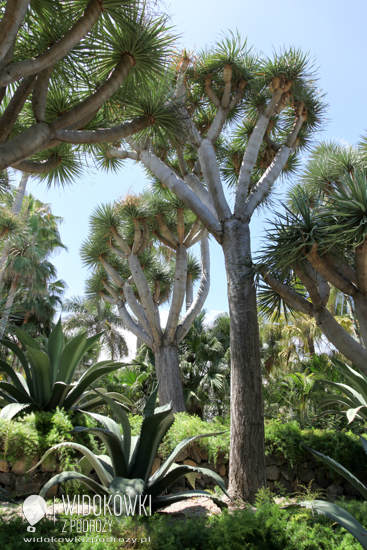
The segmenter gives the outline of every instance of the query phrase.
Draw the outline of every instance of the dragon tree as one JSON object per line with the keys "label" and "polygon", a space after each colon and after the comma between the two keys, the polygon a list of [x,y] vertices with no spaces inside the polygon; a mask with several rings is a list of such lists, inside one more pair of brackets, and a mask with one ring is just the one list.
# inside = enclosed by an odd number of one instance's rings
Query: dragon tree
{"label": "dragon tree", "polygon": [[112,143],[107,155],[120,159],[132,159],[141,163],[160,183],[178,196],[193,212],[222,247],[226,266],[231,327],[231,439],[229,483],[232,493],[253,501],[257,490],[266,484],[266,479],[261,371],[255,286],[251,277],[246,278],[251,269],[250,222],[255,211],[267,198],[276,182],[293,173],[297,165],[297,154],[308,145],[311,137],[323,120],[324,100],[318,89],[311,63],[306,55],[295,49],[286,50],[269,58],[253,54],[237,35],[229,35],[212,48],[199,52],[193,59],[185,52],[175,62],[167,80],[174,83],[172,91],[181,117],[181,130],[174,136],[161,133],[160,139],[129,139],[121,142],[119,147]]}
{"label": "dragon tree", "polygon": [[[291,191],[288,208],[281,214],[268,232],[267,244],[257,259],[257,269],[266,284],[262,291],[263,305],[273,310],[280,307],[299,312],[307,317],[314,318],[317,325],[333,346],[367,375],[367,247],[366,243],[367,229],[367,200],[366,157],[364,149],[333,143],[320,145],[315,149],[298,185]],[[354,338],[344,327],[330,306],[332,289],[336,289],[346,297],[353,318]]]}
{"label": "dragon tree", "polygon": [[165,15],[154,13],[153,3],[128,0],[2,0],[0,6],[0,170],[10,167],[48,179],[58,175],[71,176],[85,161],[84,155],[96,144],[129,136],[153,125],[163,124],[164,101],[151,91],[164,66],[166,57],[171,52],[173,37],[167,31]]}
{"label": "dragon tree", "polygon": [[[209,291],[210,280],[209,269],[209,248],[206,229],[198,218],[172,193],[166,192],[163,197],[153,195],[129,196],[113,205],[105,205],[96,209],[90,220],[91,230],[89,238],[82,245],[82,257],[85,263],[93,268],[93,272],[87,283],[87,293],[117,306],[120,316],[126,327],[153,351],[159,387],[159,399],[161,404],[171,403],[175,412],[185,411],[185,407],[178,355],[178,345],[188,332],[193,321],[201,310]],[[196,269],[195,264],[188,256],[188,250],[199,241],[201,246],[201,272],[199,289],[193,298],[192,284]],[[167,323],[164,329],[161,324],[159,307],[171,300]],[[164,248],[153,246],[153,240]],[[187,309],[180,318],[182,308]]]}

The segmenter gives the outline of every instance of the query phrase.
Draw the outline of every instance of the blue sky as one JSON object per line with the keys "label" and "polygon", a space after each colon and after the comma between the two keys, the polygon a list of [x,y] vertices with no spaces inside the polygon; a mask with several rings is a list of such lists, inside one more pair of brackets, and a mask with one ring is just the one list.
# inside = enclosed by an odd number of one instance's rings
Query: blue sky
{"label": "blue sky", "polygon": [[[318,140],[341,139],[355,145],[362,134],[367,133],[367,112],[366,105],[367,75],[366,64],[367,36],[365,28],[367,17],[367,2],[363,0],[310,0],[306,3],[283,0],[279,2],[264,0],[257,2],[247,0],[239,1],[194,0],[176,1],[166,4],[182,46],[191,51],[212,44],[224,32],[237,29],[253,48],[270,56],[273,50],[278,50],[285,46],[294,46],[309,52],[318,68],[320,86],[327,95],[326,100],[330,106],[327,114],[328,124]],[[86,168],[82,178],[71,186],[64,189],[46,189],[45,185],[31,180],[28,190],[43,201],[51,204],[53,213],[65,219],[60,228],[62,239],[68,248],[68,252],[63,252],[54,258],[59,277],[67,281],[69,296],[82,295],[87,271],[83,269],[79,255],[80,244],[87,235],[89,215],[97,205],[112,201],[128,192],[140,192],[147,183],[141,169],[135,164],[128,164],[117,176],[96,171],[92,166]],[[205,307],[214,312],[228,310],[223,254],[219,246],[214,242],[211,246],[211,289]],[[266,220],[272,215],[271,211],[263,211],[253,219],[251,226],[253,251],[260,245]]]}

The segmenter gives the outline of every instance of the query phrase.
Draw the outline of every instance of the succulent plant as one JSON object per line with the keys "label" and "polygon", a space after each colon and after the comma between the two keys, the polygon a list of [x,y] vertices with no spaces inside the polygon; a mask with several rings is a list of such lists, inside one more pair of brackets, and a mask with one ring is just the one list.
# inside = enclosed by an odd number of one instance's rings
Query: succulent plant
{"label": "succulent plant", "polygon": [[[92,397],[89,401],[83,403],[84,411],[92,410],[106,403],[101,398],[102,389],[98,395],[94,390],[86,391],[88,387],[104,375],[116,370],[125,364],[112,361],[101,361],[91,366],[76,383],[72,383],[76,368],[83,356],[94,343],[101,337],[102,333],[89,338],[85,332],[71,339],[65,346],[60,319],[50,334],[46,351],[42,351],[39,344],[25,332],[15,327],[18,339],[25,350],[25,353],[15,343],[8,340],[1,340],[2,345],[9,348],[18,358],[25,374],[25,378],[4,361],[0,360],[0,372],[6,375],[12,382],[0,381],[0,395],[7,404],[0,413],[0,417],[10,419],[26,408],[30,412],[36,410],[51,411],[57,408],[77,409],[85,398]],[[111,392],[106,395],[124,404],[131,406],[131,401],[118,393]]]}
{"label": "succulent plant", "polygon": [[[79,480],[99,495],[107,497],[117,495],[128,497],[143,496],[150,497],[152,511],[186,498],[203,496],[212,497],[209,492],[192,490],[172,495],[160,495],[182,476],[194,473],[201,473],[211,477],[228,496],[223,480],[219,475],[209,469],[184,465],[176,465],[175,460],[182,449],[199,438],[219,435],[219,433],[209,433],[186,438],[181,441],[152,476],[151,473],[154,460],[160,443],[175,420],[170,404],[155,408],[158,385],[149,397],[143,412],[144,417],[139,436],[132,436],[128,418],[123,408],[106,395],[101,396],[115,413],[121,425],[123,436],[118,424],[110,418],[93,413],[87,413],[102,424],[105,428],[91,428],[77,427],[72,431],[76,433],[87,432],[98,436],[106,446],[109,455],[96,455],[84,446],[73,442],[61,443],[48,450],[33,470],[51,453],[61,447],[70,446],[84,454],[80,464],[83,473],[74,471],[59,473],[48,481],[39,494],[44,497],[52,486],[73,479]],[[101,481],[100,484],[87,476],[93,468]],[[120,506],[120,513],[126,513],[125,499]]]}
{"label": "succulent plant", "polygon": [[[287,508],[305,507],[324,515],[335,521],[353,535],[363,548],[367,550],[367,530],[354,516],[336,504],[321,500],[314,500],[312,501],[304,501],[294,505],[288,506]],[[356,488],[362,495],[367,500],[367,487],[350,472],[340,464],[331,458],[301,443],[301,445],[344,478]],[[367,440],[358,434],[366,454],[367,452]]]}

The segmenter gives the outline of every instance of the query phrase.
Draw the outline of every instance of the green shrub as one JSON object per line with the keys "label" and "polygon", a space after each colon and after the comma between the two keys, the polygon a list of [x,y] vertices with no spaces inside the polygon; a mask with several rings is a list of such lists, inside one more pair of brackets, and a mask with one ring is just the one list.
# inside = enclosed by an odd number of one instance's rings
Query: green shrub
{"label": "green shrub", "polygon": [[[183,520],[174,519],[163,514],[150,517],[114,519],[111,534],[84,533],[85,541],[77,544],[79,550],[103,550],[107,548],[112,550],[132,548],[155,550],[288,550],[360,550],[360,546],[351,535],[324,516],[313,515],[309,510],[288,511],[268,502],[263,502],[255,513],[249,509],[241,510],[231,513],[225,511],[221,514],[203,518],[187,518]],[[4,548],[8,550],[38,549],[41,543],[23,542],[23,538],[34,536],[26,531],[28,524],[23,518],[14,517],[9,521],[0,520],[0,539]],[[80,519],[80,516],[62,516],[54,525],[53,521],[43,519],[37,526],[37,537],[59,537],[78,536],[76,532],[64,534],[60,533],[63,520]],[[366,518],[367,512],[367,504],[350,500],[341,504],[355,515]],[[105,538],[109,537],[137,539],[136,543],[117,542],[113,543],[99,542],[92,542],[91,537]],[[75,550],[75,542],[58,542],[46,546],[55,550]],[[150,543],[140,543],[140,538],[150,538]]]}
{"label": "green shrub", "polygon": [[350,431],[310,429],[301,430],[297,422],[290,422],[286,424],[282,424],[276,420],[272,420],[266,425],[265,434],[266,454],[283,454],[288,463],[296,469],[306,459],[312,456],[304,450],[300,444],[301,441],[310,447],[329,456],[357,475],[365,477],[366,467],[366,456],[358,436],[354,434]]}
{"label": "green shrub", "polygon": [[[13,464],[17,459],[26,457],[31,461],[32,458],[39,456],[49,449],[53,445],[66,441],[75,441],[75,435],[70,433],[76,425],[82,425],[86,427],[91,427],[97,424],[95,421],[86,415],[58,409],[54,412],[37,411],[16,420],[10,420],[0,419],[0,449],[1,457]],[[64,449],[58,456],[61,462],[61,469],[75,462],[76,452],[71,449]],[[81,441],[95,452],[100,452],[100,448],[97,446],[94,438],[88,434],[84,434],[78,437],[78,441]]]}

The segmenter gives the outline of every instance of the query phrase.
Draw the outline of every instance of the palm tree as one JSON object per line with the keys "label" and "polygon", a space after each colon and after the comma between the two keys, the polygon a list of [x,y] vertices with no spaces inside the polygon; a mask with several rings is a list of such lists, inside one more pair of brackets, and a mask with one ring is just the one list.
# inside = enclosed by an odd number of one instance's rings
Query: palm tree
{"label": "palm tree", "polygon": [[45,294],[49,283],[54,282],[56,275],[56,271],[53,265],[48,259],[53,251],[58,248],[65,248],[61,241],[57,226],[61,219],[53,216],[49,206],[37,200],[30,195],[23,204],[20,216],[22,224],[20,232],[12,237],[9,243],[9,251],[3,271],[4,281],[2,292],[6,297],[5,309],[0,322],[0,336],[2,337],[6,328],[17,290],[21,288],[26,289],[34,295]]}
{"label": "palm tree", "polygon": [[222,415],[228,403],[229,393],[229,365],[226,360],[224,348],[218,339],[213,335],[213,331],[206,328],[204,324],[205,311],[202,311],[194,321],[188,333],[180,345],[180,368],[183,380],[186,409],[189,414],[195,414],[203,419],[205,413],[217,414]]}
{"label": "palm tree", "polygon": [[103,332],[103,335],[100,341],[102,345],[102,350],[108,353],[112,360],[116,360],[128,354],[128,349],[126,341],[121,331],[126,327],[112,305],[101,300],[96,302],[83,297],[73,297],[63,302],[63,311],[71,313],[63,319],[63,326],[66,331],[71,333],[87,331],[89,336]]}

